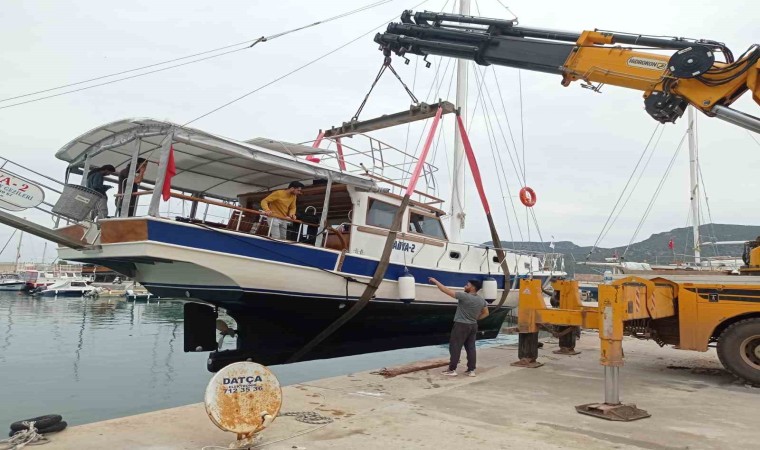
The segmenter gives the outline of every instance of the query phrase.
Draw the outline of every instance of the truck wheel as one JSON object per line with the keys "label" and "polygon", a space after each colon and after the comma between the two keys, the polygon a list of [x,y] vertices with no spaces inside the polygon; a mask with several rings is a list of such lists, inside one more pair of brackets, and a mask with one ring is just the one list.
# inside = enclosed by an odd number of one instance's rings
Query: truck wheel
{"label": "truck wheel", "polygon": [[718,340],[717,349],[718,355],[721,362],[727,370],[736,376],[754,385],[760,386],[760,318],[751,318],[734,323],[722,332]]}

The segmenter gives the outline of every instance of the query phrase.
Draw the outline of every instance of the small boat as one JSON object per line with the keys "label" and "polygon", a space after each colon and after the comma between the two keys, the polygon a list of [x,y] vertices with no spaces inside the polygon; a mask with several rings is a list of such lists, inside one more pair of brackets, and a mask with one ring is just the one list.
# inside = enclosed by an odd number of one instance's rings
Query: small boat
{"label": "small boat", "polygon": [[0,291],[23,291],[26,287],[26,282],[22,280],[15,274],[0,274]]}
{"label": "small boat", "polygon": [[85,281],[73,281],[63,280],[49,286],[45,289],[37,292],[36,295],[54,297],[75,297],[94,296],[99,292],[99,288],[88,285]]}
{"label": "small boat", "polygon": [[142,300],[148,300],[148,301],[152,298],[156,299],[160,298],[146,291],[135,291],[132,289],[127,289],[124,295],[127,300],[131,300],[135,301]]}

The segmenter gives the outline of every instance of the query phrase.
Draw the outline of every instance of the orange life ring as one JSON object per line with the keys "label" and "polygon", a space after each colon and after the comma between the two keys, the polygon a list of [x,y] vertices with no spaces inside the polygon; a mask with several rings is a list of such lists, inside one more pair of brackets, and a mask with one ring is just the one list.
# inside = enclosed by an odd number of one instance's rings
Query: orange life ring
{"label": "orange life ring", "polygon": [[532,188],[526,186],[521,189],[519,193],[521,203],[527,207],[532,207],[535,205],[537,198],[535,193]]}

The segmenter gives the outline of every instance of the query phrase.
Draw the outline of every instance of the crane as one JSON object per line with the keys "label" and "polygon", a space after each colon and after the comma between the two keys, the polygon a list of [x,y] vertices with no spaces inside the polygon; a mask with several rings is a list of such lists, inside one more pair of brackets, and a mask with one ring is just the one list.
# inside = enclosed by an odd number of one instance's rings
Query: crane
{"label": "crane", "polygon": [[[606,84],[643,91],[645,110],[660,123],[674,122],[683,115],[689,103],[708,116],[715,117],[760,134],[760,118],[729,107],[748,90],[760,106],[760,45],[753,45],[737,58],[725,44],[713,40],[654,36],[599,30],[587,30],[580,33],[518,26],[517,19],[507,20],[446,13],[404,11],[398,23],[389,23],[386,32],[376,34],[375,40],[388,57],[392,52],[403,57],[408,54],[424,56],[435,55],[471,60],[481,65],[500,65],[560,75],[564,87],[575,81],[582,81],[582,86],[597,92]],[[716,61],[716,54],[721,54],[723,61]]]}

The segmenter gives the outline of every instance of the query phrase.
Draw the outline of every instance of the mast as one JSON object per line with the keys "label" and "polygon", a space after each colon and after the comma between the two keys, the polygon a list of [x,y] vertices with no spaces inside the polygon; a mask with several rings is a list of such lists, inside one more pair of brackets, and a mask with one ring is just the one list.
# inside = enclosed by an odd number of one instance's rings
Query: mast
{"label": "mast", "polygon": [[[461,135],[457,127],[455,131],[454,153],[452,175],[452,188],[451,201],[452,207],[451,211],[449,237],[450,241],[456,242],[460,241],[461,231],[464,226],[465,215],[464,210],[464,165],[465,151]],[[468,61],[464,59],[457,59],[457,78],[456,107],[460,109],[461,113],[461,117],[466,127],[468,72]],[[459,13],[463,15],[470,15],[470,0],[460,0],[460,4]]]}
{"label": "mast", "polygon": [[22,240],[24,232],[22,231],[21,230],[19,237],[16,254],[15,263],[15,272],[18,273],[19,271],[19,263]]}
{"label": "mast", "polygon": [[690,194],[693,229],[693,243],[695,263],[700,264],[700,249],[699,226],[700,215],[699,214],[699,191],[698,168],[698,151],[695,133],[695,121],[694,106],[688,105],[688,138],[690,161]]}

